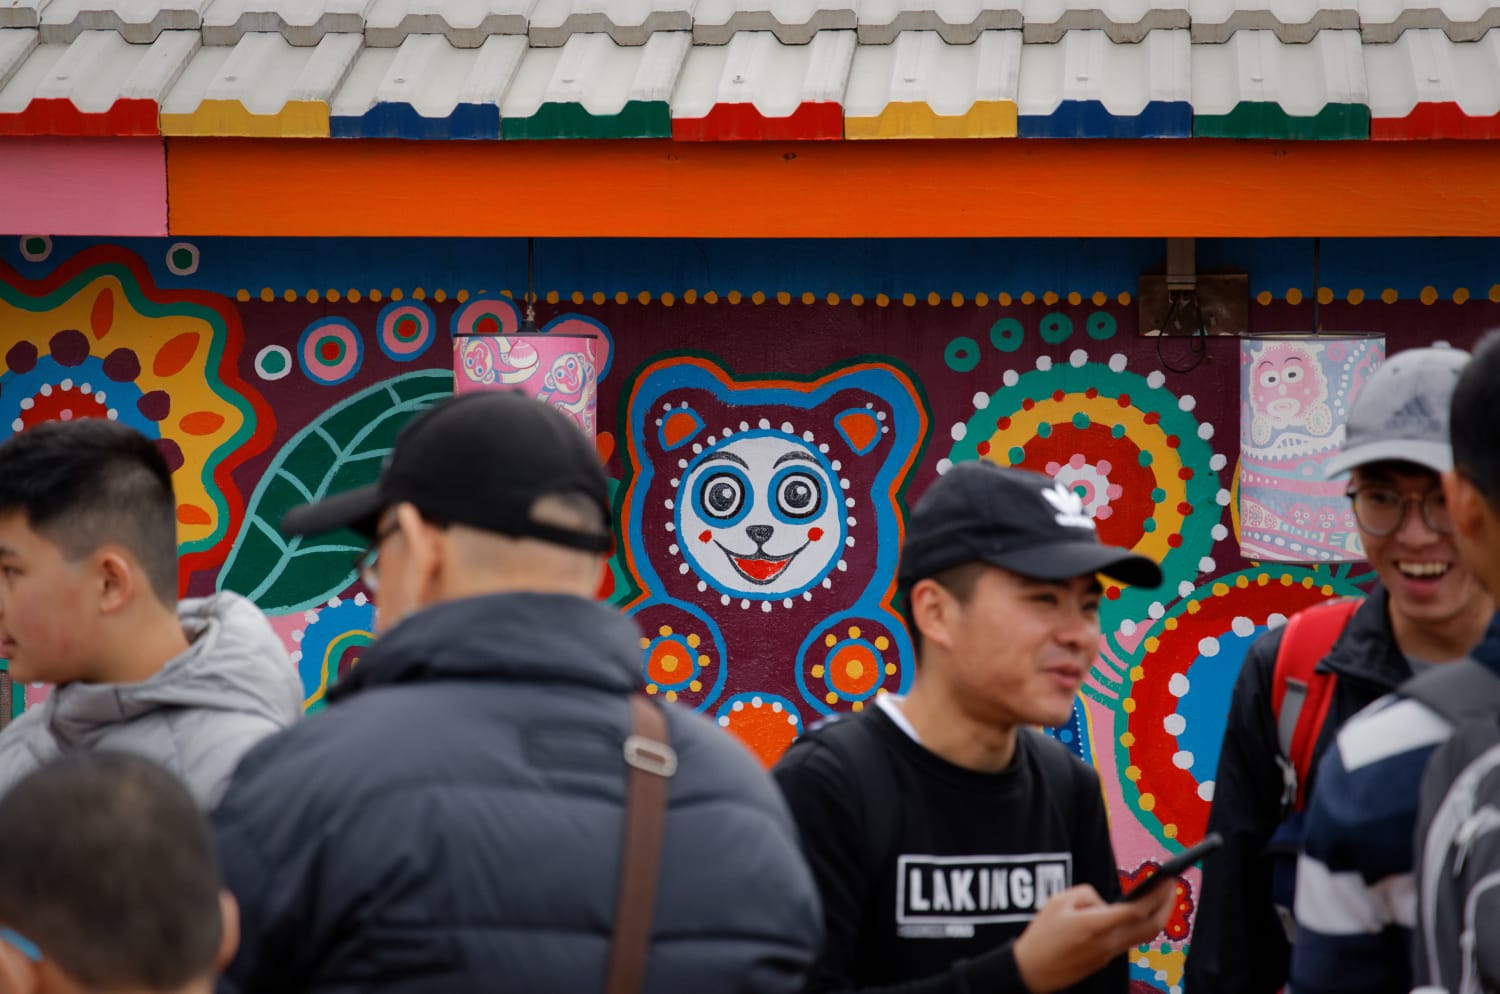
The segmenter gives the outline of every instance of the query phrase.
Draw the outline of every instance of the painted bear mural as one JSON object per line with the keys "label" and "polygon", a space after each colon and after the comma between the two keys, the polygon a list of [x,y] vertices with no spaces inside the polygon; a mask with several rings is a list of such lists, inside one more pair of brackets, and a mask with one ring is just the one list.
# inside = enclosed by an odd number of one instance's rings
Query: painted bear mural
{"label": "painted bear mural", "polygon": [[[642,628],[642,670],[647,689],[712,714],[770,764],[811,719],[839,710],[859,710],[882,689],[898,692],[909,684],[913,651],[895,603],[896,565],[903,528],[903,496],[928,434],[925,407],[909,374],[887,363],[858,363],[806,382],[787,379],[740,379],[708,357],[682,356],[654,362],[639,373],[628,394],[623,511],[625,568],[635,592],[624,607]],[[798,700],[780,693],[794,685]]]}

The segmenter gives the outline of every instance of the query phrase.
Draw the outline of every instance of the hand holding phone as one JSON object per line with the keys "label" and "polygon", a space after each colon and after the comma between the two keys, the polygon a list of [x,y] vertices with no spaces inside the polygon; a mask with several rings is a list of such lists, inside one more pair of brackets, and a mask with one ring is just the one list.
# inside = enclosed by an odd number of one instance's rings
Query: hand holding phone
{"label": "hand holding phone", "polygon": [[1223,842],[1222,836],[1216,832],[1208,834],[1199,844],[1188,849],[1169,859],[1128,892],[1120,896],[1116,901],[1132,901],[1140,898],[1164,882],[1175,879],[1205,856],[1220,847]]}

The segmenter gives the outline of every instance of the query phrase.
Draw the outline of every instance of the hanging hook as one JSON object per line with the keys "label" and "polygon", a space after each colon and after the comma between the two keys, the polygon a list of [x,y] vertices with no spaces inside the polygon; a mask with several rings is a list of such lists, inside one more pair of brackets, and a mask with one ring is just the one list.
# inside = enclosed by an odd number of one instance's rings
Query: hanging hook
{"label": "hanging hook", "polygon": [[535,239],[529,236],[527,240],[527,277],[526,288],[523,299],[525,305],[523,319],[520,329],[521,333],[536,333],[534,301],[535,297],[534,285]]}

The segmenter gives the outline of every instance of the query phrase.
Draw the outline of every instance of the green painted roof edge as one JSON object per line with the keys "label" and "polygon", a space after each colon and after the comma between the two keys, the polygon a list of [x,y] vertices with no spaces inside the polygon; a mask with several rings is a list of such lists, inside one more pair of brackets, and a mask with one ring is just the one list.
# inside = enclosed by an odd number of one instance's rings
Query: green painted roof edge
{"label": "green painted roof edge", "polygon": [[1279,104],[1268,102],[1243,102],[1227,115],[1195,115],[1193,122],[1193,137],[1316,140],[1368,139],[1370,134],[1370,112],[1368,106],[1356,104],[1328,104],[1318,114],[1311,116],[1291,116]]}
{"label": "green painted roof edge", "polygon": [[501,123],[501,139],[567,139],[671,138],[671,119],[669,103],[662,101],[628,101],[619,113],[612,115],[592,115],[579,102],[545,103],[532,116],[504,118]]}

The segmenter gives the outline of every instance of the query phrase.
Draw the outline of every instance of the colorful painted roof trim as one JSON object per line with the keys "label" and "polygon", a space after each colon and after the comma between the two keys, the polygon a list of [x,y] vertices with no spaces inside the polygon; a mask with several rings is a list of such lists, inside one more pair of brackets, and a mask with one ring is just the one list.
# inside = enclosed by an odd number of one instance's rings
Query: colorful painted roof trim
{"label": "colorful painted roof trim", "polygon": [[398,49],[366,48],[359,56],[329,109],[331,137],[379,137],[421,139],[498,139],[502,133],[500,103],[515,74],[526,48],[524,37],[495,35],[478,48],[454,48],[442,35],[408,35]]}
{"label": "colorful painted roof trim", "polygon": [[606,34],[573,34],[562,48],[534,49],[524,62],[502,107],[502,133],[504,138],[665,138],[673,135],[670,99],[691,46],[690,33],[683,31],[655,33],[644,46],[623,47]]}
{"label": "colorful painted roof trim", "polygon": [[1058,44],[1022,46],[1018,130],[1020,137],[1073,138],[1145,138],[1188,137],[1192,131],[1193,113],[1190,101],[1190,44],[1187,30],[1153,31],[1138,45],[1113,45],[1104,31],[1070,31]]}
{"label": "colorful painted roof trim", "polygon": [[1298,139],[1302,140],[1369,138],[1370,116],[1364,59],[1358,34],[1352,31],[1322,31],[1306,45],[1284,45],[1270,31],[1238,31],[1225,45],[1194,46],[1192,66],[1193,135],[1197,137]]}
{"label": "colorful painted roof trim", "polygon": [[984,31],[972,45],[948,44],[937,31],[903,31],[891,45],[861,45],[855,51],[845,105],[844,132],[845,139],[1009,137],[1017,136],[1017,90],[1022,50],[1020,31]]}
{"label": "colorful painted roof trim", "polygon": [[694,45],[686,60],[672,105],[672,138],[687,141],[841,139],[843,135],[843,101],[856,42],[854,30],[818,32],[807,45],[782,45],[770,31],[738,32],[727,45]]}

